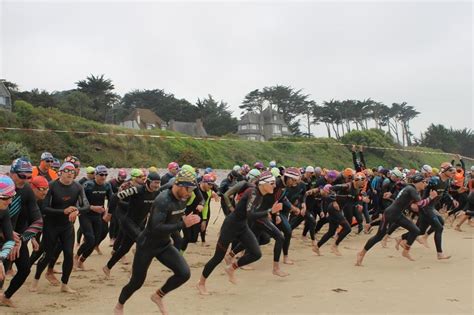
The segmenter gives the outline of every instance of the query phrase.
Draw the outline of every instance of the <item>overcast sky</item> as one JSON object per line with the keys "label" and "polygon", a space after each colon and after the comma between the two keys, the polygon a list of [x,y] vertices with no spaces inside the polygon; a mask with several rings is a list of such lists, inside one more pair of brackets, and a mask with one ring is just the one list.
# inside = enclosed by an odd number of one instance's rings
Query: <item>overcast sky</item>
{"label": "overcast sky", "polygon": [[[17,83],[23,91],[37,88],[51,91],[75,88],[75,82],[91,74],[102,74],[111,79],[120,95],[135,89],[161,89],[192,102],[209,94],[228,103],[236,116],[240,114],[238,106],[246,94],[253,89],[279,84],[301,89],[318,103],[332,99],[360,99],[371,98],[389,105],[394,102],[406,102],[422,113],[411,124],[416,137],[432,123],[440,123],[457,128],[472,127],[474,119],[472,108],[473,79],[472,75],[473,55],[472,47],[473,9],[471,2],[344,2],[214,2],[84,2],[26,2],[1,0],[0,77]],[[325,136],[324,129],[318,127],[317,136]]]}

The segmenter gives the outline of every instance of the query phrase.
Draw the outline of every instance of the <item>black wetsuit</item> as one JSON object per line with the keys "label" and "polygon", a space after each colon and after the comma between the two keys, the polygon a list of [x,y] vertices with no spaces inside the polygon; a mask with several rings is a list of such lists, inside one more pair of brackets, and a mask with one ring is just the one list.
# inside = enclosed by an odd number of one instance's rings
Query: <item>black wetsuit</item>
{"label": "black wetsuit", "polygon": [[14,260],[14,262],[17,268],[17,272],[12,279],[8,288],[4,293],[5,297],[10,298],[23,284],[27,278],[31,270],[31,266],[29,262],[29,256],[28,243],[31,238],[35,237],[37,233],[41,232],[43,228],[43,219],[39,210],[34,193],[29,185],[27,184],[22,188],[16,188],[16,194],[9,207],[9,213],[14,231],[20,234],[21,242],[19,257]]}
{"label": "black wetsuit", "polygon": [[[105,221],[102,220],[103,213],[98,213],[91,210],[83,215],[79,216],[80,227],[84,236],[84,243],[78,248],[77,254],[83,262],[92,253],[95,247],[99,245],[102,240],[102,232],[104,228]],[[104,207],[106,198],[109,202],[112,197],[112,189],[109,183],[106,183],[102,185],[97,184],[95,180],[84,182],[84,192],[90,206],[99,206]]]}
{"label": "black wetsuit", "polygon": [[344,216],[337,203],[335,194],[333,196],[326,198],[322,198],[322,203],[323,211],[325,211],[327,220],[329,224],[329,229],[321,238],[318,242],[316,246],[320,247],[328,241],[332,237],[336,234],[338,226],[342,226],[342,230],[338,234],[335,244],[337,246],[351,231],[351,227],[347,220]]}
{"label": "black wetsuit", "polygon": [[133,187],[117,193],[117,197],[121,200],[128,198],[128,204],[125,215],[122,219],[122,231],[123,235],[118,248],[113,254],[107,264],[107,268],[111,269],[123,256],[127,254],[135,242],[138,236],[144,229],[147,217],[154,202],[159,192],[158,191],[150,192],[145,185]]}
{"label": "black wetsuit", "polygon": [[63,284],[67,284],[73,267],[74,229],[73,223],[69,222],[69,216],[64,214],[64,210],[70,206],[77,207],[80,215],[85,215],[89,210],[89,203],[85,196],[83,187],[78,182],[73,182],[69,185],[64,185],[58,180],[51,183],[49,190],[43,203],[44,225],[45,226],[43,235],[44,245],[46,249],[46,254],[38,261],[35,279],[39,280],[42,273],[49,263],[54,257],[56,244],[60,241],[61,246],[64,258],[62,269],[62,275],[61,280]]}
{"label": "black wetsuit", "polygon": [[364,247],[366,251],[370,250],[374,245],[383,239],[390,225],[395,224],[409,230],[405,237],[408,246],[411,246],[420,232],[419,228],[409,219],[403,215],[403,211],[410,208],[411,203],[416,203],[421,207],[427,205],[430,199],[423,199],[423,201],[413,185],[407,185],[399,193],[394,201],[384,212],[377,234],[370,238],[367,242]]}
{"label": "black wetsuit", "polygon": [[[110,223],[109,232],[109,238],[112,239],[116,239],[118,235],[120,226],[120,224],[117,216],[112,216]],[[123,183],[125,181],[121,181],[117,178],[114,178],[108,182],[111,186],[113,194],[115,194],[118,192],[119,188]]]}
{"label": "black wetsuit", "polygon": [[119,303],[123,304],[130,298],[132,294],[142,286],[145,280],[148,269],[154,257],[175,273],[165,283],[158,292],[161,296],[177,288],[187,281],[190,277],[190,269],[184,258],[172,244],[170,238],[171,234],[176,233],[184,226],[182,219],[185,209],[187,201],[180,200],[176,199],[172,193],[172,189],[167,189],[159,194],[153,204],[148,222],[144,230],[140,234],[137,239],[137,244],[132,269],[132,275],[130,281],[122,290],[119,299]]}
{"label": "black wetsuit", "polygon": [[257,187],[249,187],[243,194],[236,206],[235,210],[226,217],[220,230],[220,235],[216,245],[214,256],[208,261],[203,270],[202,275],[207,279],[215,268],[223,259],[231,242],[236,239],[242,243],[245,248],[245,254],[239,259],[234,267],[237,268],[251,263],[260,259],[262,255],[255,236],[250,229],[247,223],[247,219],[256,219],[268,216],[270,210],[256,212],[263,200],[261,193]]}

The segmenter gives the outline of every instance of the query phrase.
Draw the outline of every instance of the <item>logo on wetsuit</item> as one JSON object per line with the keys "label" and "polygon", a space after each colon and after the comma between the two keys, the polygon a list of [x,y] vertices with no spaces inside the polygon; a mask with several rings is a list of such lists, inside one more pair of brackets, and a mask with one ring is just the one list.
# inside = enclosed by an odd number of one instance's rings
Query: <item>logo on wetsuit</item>
{"label": "logo on wetsuit", "polygon": [[171,214],[174,215],[184,213],[186,208],[183,208],[183,209],[172,211]]}

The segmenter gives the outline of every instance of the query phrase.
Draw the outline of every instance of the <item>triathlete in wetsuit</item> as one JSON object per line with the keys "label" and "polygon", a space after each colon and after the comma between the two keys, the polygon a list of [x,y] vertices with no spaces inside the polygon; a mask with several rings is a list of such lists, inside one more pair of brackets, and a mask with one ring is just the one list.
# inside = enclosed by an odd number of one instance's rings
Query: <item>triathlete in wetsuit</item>
{"label": "triathlete in wetsuit", "polygon": [[190,278],[190,268],[183,257],[176,248],[172,245],[170,235],[177,232],[185,226],[188,227],[200,222],[199,216],[192,214],[183,217],[187,202],[196,186],[196,177],[194,173],[186,170],[181,170],[176,176],[175,181],[172,188],[161,192],[155,200],[153,204],[148,222],[145,229],[137,239],[137,245],[133,263],[131,279],[127,285],[123,288],[119,297],[118,302],[114,310],[116,314],[123,314],[124,304],[136,290],[140,289],[145,280],[148,269],[154,257],[155,258],[175,273],[166,281],[164,285],[151,296],[152,301],[156,303],[162,313],[167,314],[166,308],[163,303],[163,298],[166,294],[182,285]]}
{"label": "triathlete in wetsuit", "polygon": [[38,282],[42,273],[54,255],[56,244],[60,241],[64,257],[61,281],[62,282],[61,289],[63,292],[76,293],[67,286],[73,266],[74,230],[74,222],[79,214],[84,215],[89,211],[89,204],[82,186],[73,180],[76,174],[75,166],[72,163],[64,162],[60,169],[60,178],[50,184],[50,188],[44,202],[43,210],[45,226],[44,233],[44,241],[46,248],[46,255],[41,258],[38,263],[34,281]]}

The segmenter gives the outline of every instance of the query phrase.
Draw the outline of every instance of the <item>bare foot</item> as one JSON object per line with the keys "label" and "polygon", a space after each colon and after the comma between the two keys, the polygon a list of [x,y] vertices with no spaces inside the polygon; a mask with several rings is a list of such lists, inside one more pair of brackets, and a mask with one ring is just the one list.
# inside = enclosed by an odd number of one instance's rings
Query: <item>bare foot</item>
{"label": "bare foot", "polygon": [[285,277],[289,275],[289,273],[284,272],[279,269],[273,269],[272,273],[277,276],[281,277]]}
{"label": "bare foot", "polygon": [[254,268],[250,265],[246,265],[241,267],[240,268],[240,269],[248,271],[253,270],[255,270],[255,268]]}
{"label": "bare foot", "polygon": [[226,265],[230,265],[232,263],[233,257],[227,254],[226,254],[224,258],[224,260],[226,264]]}
{"label": "bare foot", "polygon": [[451,257],[450,255],[446,255],[443,253],[438,253],[437,256],[438,260],[450,259]]}
{"label": "bare foot", "polygon": [[163,315],[167,315],[169,314],[164,304],[162,299],[158,294],[154,293],[155,294],[152,294],[150,298],[158,307],[160,311]]}
{"label": "bare foot", "polygon": [[331,248],[331,253],[332,251],[335,255],[339,256],[341,256],[343,255],[339,252],[338,247],[337,245],[332,245]]}
{"label": "bare foot", "polygon": [[234,284],[237,284],[237,281],[235,275],[235,270],[232,266],[232,265],[225,268],[225,271],[227,274],[230,282]]}
{"label": "bare foot", "polygon": [[460,225],[459,224],[455,226],[454,230],[461,232],[463,232],[461,229]]}
{"label": "bare foot", "polygon": [[206,286],[205,288],[205,284],[203,284],[199,282],[199,283],[196,284],[196,288],[198,289],[200,295],[209,295],[209,291],[208,293]]}
{"label": "bare foot", "polygon": [[56,274],[62,274],[62,271],[55,269],[53,269],[53,273]]}
{"label": "bare foot", "polygon": [[317,247],[317,243],[313,248],[312,250],[319,256],[321,256],[320,250],[318,246]]}
{"label": "bare foot", "polygon": [[283,263],[285,264],[292,265],[295,263],[291,260],[286,256],[284,256]]}
{"label": "bare foot", "polygon": [[98,255],[103,255],[103,254],[100,249],[99,246],[97,246],[93,249],[97,252]]}
{"label": "bare foot", "polygon": [[6,298],[3,293],[0,297],[0,305],[2,305],[13,308],[16,308],[16,306],[11,300],[11,299]]}
{"label": "bare foot", "polygon": [[115,243],[115,239],[110,239],[109,247],[113,247],[114,243]]}
{"label": "bare foot", "polygon": [[124,305],[119,303],[118,302],[114,308],[114,315],[123,315],[124,313]]}
{"label": "bare foot", "polygon": [[364,227],[364,232],[365,234],[369,234],[371,230],[372,226],[369,224],[365,224]]}
{"label": "bare foot", "polygon": [[355,266],[362,266],[362,262],[365,255],[363,252],[359,252],[357,255],[357,258]]}
{"label": "bare foot", "polygon": [[427,241],[428,237],[428,235],[427,234],[417,237],[417,241],[421,244],[427,248],[431,248],[430,247]]}
{"label": "bare foot", "polygon": [[401,241],[402,243],[402,238],[398,237],[396,239],[396,243],[395,247],[398,252],[400,245]]}
{"label": "bare foot", "polygon": [[78,292],[72,289],[67,285],[66,284],[62,284],[61,287],[61,292],[70,293],[75,293]]}
{"label": "bare foot", "polygon": [[106,277],[106,279],[110,279],[110,272],[111,270],[106,266],[105,265],[102,269]]}
{"label": "bare foot", "polygon": [[408,249],[404,249],[402,252],[402,256],[405,257],[411,261],[415,261],[416,260],[412,258],[410,254]]}
{"label": "bare foot", "polygon": [[382,239],[381,244],[383,248],[387,248],[388,238],[390,237],[386,236]]}
{"label": "bare foot", "polygon": [[39,280],[33,279],[30,288],[29,286],[29,291],[32,292],[37,292],[38,290],[38,286]]}
{"label": "bare foot", "polygon": [[124,256],[120,259],[120,261],[123,265],[127,265],[131,263],[129,262],[127,257],[126,255]]}
{"label": "bare foot", "polygon": [[45,277],[52,286],[59,286],[60,284],[59,280],[55,277],[54,273],[49,273],[48,271],[45,275]]}
{"label": "bare foot", "polygon": [[85,270],[84,262],[79,259],[77,264],[76,268],[82,271],[86,271]]}

